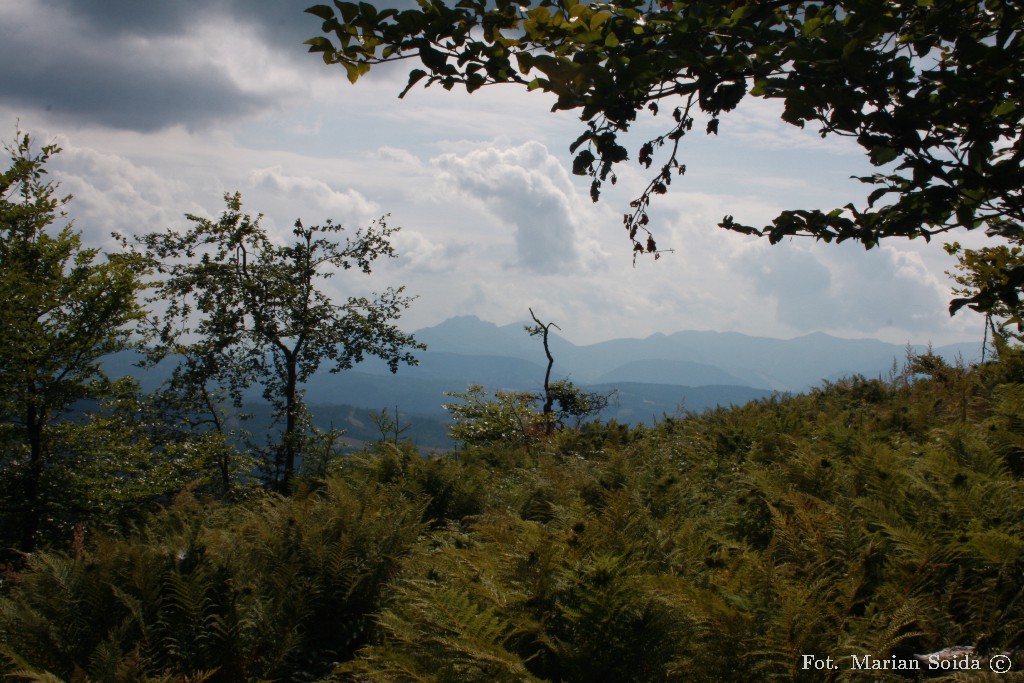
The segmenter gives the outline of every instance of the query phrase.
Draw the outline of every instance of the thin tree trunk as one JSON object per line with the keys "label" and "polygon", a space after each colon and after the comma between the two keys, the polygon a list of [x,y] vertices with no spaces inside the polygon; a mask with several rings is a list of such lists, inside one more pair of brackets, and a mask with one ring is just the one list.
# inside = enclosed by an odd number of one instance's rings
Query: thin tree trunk
{"label": "thin tree trunk", "polygon": [[542,340],[545,353],[548,361],[544,381],[544,388],[545,400],[542,411],[544,418],[544,424],[545,434],[549,436],[554,432],[554,422],[552,418],[554,398],[550,390],[550,376],[554,361],[553,356],[549,347],[549,331],[551,326],[559,327],[553,323],[543,324],[535,315],[531,308],[529,308],[530,315],[542,331]]}
{"label": "thin tree trunk", "polygon": [[297,445],[298,431],[297,378],[296,358],[290,355],[286,357],[287,373],[285,391],[285,427],[282,441],[284,459],[282,473],[281,489],[284,493],[289,490],[294,473]]}
{"label": "thin tree trunk", "polygon": [[45,412],[39,410],[34,404],[29,404],[25,421],[30,449],[30,455],[29,466],[24,483],[25,507],[26,513],[22,529],[21,549],[25,552],[31,552],[35,546],[36,535],[39,529],[42,512],[40,508],[41,497],[40,493],[44,454],[43,439],[43,433],[45,422]]}
{"label": "thin tree trunk", "polygon": [[229,452],[226,446],[227,442],[225,436],[222,422],[216,406],[214,404],[204,382],[202,388],[202,392],[205,404],[213,422],[215,429],[220,436],[222,444],[225,446],[222,450],[221,455],[218,459],[218,466],[221,474],[223,491],[226,494],[230,492],[231,486]]}

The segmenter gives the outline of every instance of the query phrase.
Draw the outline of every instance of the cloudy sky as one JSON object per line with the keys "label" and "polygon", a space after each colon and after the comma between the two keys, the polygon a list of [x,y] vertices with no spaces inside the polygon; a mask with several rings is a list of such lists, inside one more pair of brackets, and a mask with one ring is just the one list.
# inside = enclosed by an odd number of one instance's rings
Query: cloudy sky
{"label": "cloudy sky", "polygon": [[[403,283],[418,299],[402,320],[408,331],[467,313],[501,324],[527,319],[529,306],[578,344],[687,329],[733,331],[782,339],[818,331],[840,336],[940,344],[981,338],[982,320],[968,312],[947,316],[952,261],[938,243],[892,242],[869,252],[856,245],[819,245],[800,239],[777,245],[715,228],[725,213],[759,226],[785,208],[833,208],[854,200],[862,206],[865,192],[850,176],[871,171],[854,146],[785,125],[775,104],[754,100],[722,119],[719,137],[691,136],[684,143],[688,175],[655,203],[651,216],[659,246],[675,250],[660,260],[640,259],[634,268],[621,220],[631,198],[646,182],[638,166],[624,165],[597,205],[589,200],[587,179],[572,176],[568,145],[584,128],[571,113],[552,114],[547,96],[500,85],[472,94],[421,88],[398,100],[408,71],[392,67],[375,70],[354,86],[301,45],[319,31],[319,20],[302,12],[309,0],[0,0],[0,138],[10,143],[19,125],[42,142],[58,142],[64,150],[51,169],[74,198],[69,211],[88,243],[113,248],[110,232],[142,233],[188,225],[183,214],[218,215],[226,192],[241,191],[246,210],[265,215],[264,224],[283,241],[296,217],[312,225],[330,218],[355,229],[386,213],[402,229],[394,241],[402,256],[366,276],[331,280],[340,294],[361,294]],[[668,122],[656,118],[637,125],[633,141],[655,134]],[[984,236],[957,235],[967,245],[983,245]]]}

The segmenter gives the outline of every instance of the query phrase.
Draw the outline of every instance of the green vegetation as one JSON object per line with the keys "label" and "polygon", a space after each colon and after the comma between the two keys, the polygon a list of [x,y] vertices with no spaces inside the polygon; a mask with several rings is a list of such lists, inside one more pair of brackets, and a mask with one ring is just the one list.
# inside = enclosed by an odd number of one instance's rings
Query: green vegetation
{"label": "green vegetation", "polygon": [[241,212],[241,196],[225,195],[227,207],[217,222],[189,214],[193,227],[183,234],[175,231],[154,232],[137,239],[145,249],[145,259],[163,278],[155,287],[153,302],[167,306],[163,319],[155,322],[160,338],[150,354],[155,361],[174,353],[184,357],[172,380],[172,390],[203,397],[210,413],[217,413],[210,396],[211,384],[225,388],[237,407],[242,405],[242,390],[258,381],[281,424],[280,441],[272,446],[266,474],[269,482],[280,491],[288,491],[298,458],[311,435],[300,386],[327,360],[333,373],[350,368],[368,355],[383,358],[394,373],[401,363],[416,363],[408,348],[424,348],[392,324],[411,303],[402,288],[390,289],[374,298],[350,297],[342,304],[335,303],[318,287],[319,281],[353,268],[369,276],[376,259],[397,257],[388,238],[398,229],[388,227],[384,218],[341,243],[327,237],[340,234],[345,229],[329,220],[324,225],[307,227],[297,220],[293,226],[294,243],[275,247],[259,220]]}
{"label": "green vegetation", "polygon": [[[653,175],[622,217],[634,254],[660,253],[651,230],[649,204],[686,171],[684,139],[696,128],[714,135],[728,126],[728,114],[748,97],[779,101],[782,121],[800,127],[812,124],[822,136],[854,139],[877,172],[859,179],[869,187],[866,201],[830,210],[792,208],[781,212],[770,224],[757,229],[725,215],[719,227],[766,237],[774,244],[796,234],[826,241],[857,240],[869,249],[886,237],[929,238],[958,228],[1019,237],[1024,219],[1024,80],[1024,15],[1018,3],[995,0],[816,1],[766,0],[616,0],[592,3],[575,0],[540,0],[536,2],[420,0],[413,9],[379,9],[370,4],[337,0],[305,10],[323,20],[322,33],[306,42],[327,63],[342,66],[353,84],[379,63],[413,60],[405,95],[418,83],[474,91],[491,84],[513,84],[557,97],[552,109],[577,112],[585,125],[581,135],[565,142],[574,155],[574,173],[591,177],[591,197],[596,201],[605,182],[616,182],[615,169],[631,156],[623,138],[639,118],[670,111],[661,134],[636,144],[635,161]],[[1015,264],[1005,280],[984,282],[980,301],[1018,290],[1024,282],[1024,269]]]}
{"label": "green vegetation", "polygon": [[[999,358],[976,367],[952,367],[931,353],[910,358],[906,370],[886,380],[855,377],[800,395],[665,419],[652,427],[566,423],[587,415],[593,400],[570,383],[545,380],[544,395],[495,393],[474,385],[449,406],[459,450],[427,459],[405,440],[397,411],[372,415],[381,438],[362,452],[340,458],[333,431],[303,430],[273,463],[281,478],[257,485],[256,450],[239,439],[223,408],[248,381],[263,382],[281,418],[302,406],[298,383],[324,358],[344,369],[365,353],[384,356],[396,367],[413,342],[388,324],[408,301],[391,289],[383,300],[334,306],[315,290],[316,264],[348,257],[366,273],[376,255],[391,255],[384,225],[339,248],[297,224],[295,246],[274,248],[234,195],[219,222],[195,218],[195,231],[144,237],[148,252],[98,256],[68,227],[49,233],[61,204],[43,175],[51,147],[34,154],[23,137],[4,178],[0,324],[4,564],[0,590],[0,676],[16,681],[548,681],[555,682],[820,680],[820,672],[802,668],[802,654],[843,662],[856,655],[887,659],[969,644],[981,655],[1021,649],[1024,623],[1024,352],[1013,340],[1021,309],[1010,298],[989,309]],[[143,344],[180,362],[171,384],[155,396],[141,395],[133,381],[107,381],[100,364],[103,354]],[[998,260],[1020,258],[1010,247],[1004,252],[963,252],[957,282],[964,297],[974,297]],[[167,305],[157,322],[139,304],[143,281],[156,272],[166,276],[150,289]],[[131,337],[135,323],[157,335]],[[534,318],[542,341],[549,326]],[[836,679],[860,675],[841,667]]]}
{"label": "green vegetation", "polygon": [[540,437],[550,437],[572,419],[577,429],[587,418],[594,418],[606,408],[614,391],[606,394],[584,391],[567,379],[551,381],[551,373],[554,361],[549,344],[550,327],[559,327],[553,323],[541,323],[530,308],[534,325],[525,326],[525,331],[531,336],[540,336],[547,361],[543,384],[543,395],[527,392],[496,391],[491,396],[483,385],[473,384],[463,392],[445,392],[446,396],[458,399],[462,402],[443,405],[453,419],[449,434],[452,440],[466,447],[496,444],[511,446],[527,445]]}
{"label": "green vegetation", "polygon": [[[104,429],[111,405],[103,404],[97,421],[84,425],[67,420],[67,414],[77,403],[115,401],[131,393],[130,385],[110,383],[101,370],[100,360],[104,355],[131,347],[131,326],[145,315],[137,301],[145,268],[139,259],[126,255],[113,255],[101,260],[97,249],[84,248],[69,224],[52,231],[70,197],[58,197],[55,184],[47,180],[45,164],[61,149],[51,144],[34,152],[30,136],[20,134],[15,144],[7,148],[11,166],[0,175],[0,398],[0,507],[4,511],[0,542],[31,550],[43,535],[50,535],[66,524],[69,511],[93,498],[98,470],[122,471],[125,483],[148,468],[152,453],[137,449],[124,437],[97,458],[88,452],[95,436]],[[135,426],[130,419],[121,426]]]}
{"label": "green vegetation", "polygon": [[[957,272],[953,276],[959,287],[953,291],[960,296],[953,301],[950,308],[952,314],[965,305],[987,315],[986,323],[996,336],[1006,339],[1011,338],[1024,343],[1024,300],[1021,296],[1021,291],[1024,286],[1024,234],[1010,237],[1006,243],[976,250],[965,249],[957,242],[946,245],[947,252],[958,257]],[[994,321],[999,321],[998,329]]]}
{"label": "green vegetation", "polygon": [[0,638],[9,676],[35,680],[61,680],[643,681],[821,680],[820,672],[800,668],[803,653],[844,663],[836,679],[856,677],[846,666],[851,655],[906,657],[955,645],[974,645],[980,653],[1019,649],[1024,628],[1024,480],[1024,352],[1004,347],[1003,358],[976,368],[952,367],[929,355],[913,358],[904,372],[887,380],[853,377],[801,395],[666,419],[651,429],[595,424],[509,441],[497,438],[427,461],[396,436],[335,464],[323,477],[304,477],[290,498],[267,492],[231,505],[184,492],[128,535],[85,534],[70,548],[34,553],[5,578],[0,603]]}
{"label": "green vegetation", "polygon": [[[676,97],[667,132],[641,145],[637,161],[648,169],[662,146],[671,150],[623,220],[635,253],[660,253],[647,226],[649,201],[682,172],[679,144],[703,111],[709,135],[746,95],[782,100],[786,122],[856,139],[881,172],[862,180],[874,187],[863,210],[786,211],[761,230],[724,218],[721,227],[780,240],[793,234],[874,244],[891,236],[927,238],[960,227],[1005,237],[1009,244],[978,250],[947,247],[959,260],[953,311],[965,305],[988,314],[998,358],[974,367],[951,366],[932,354],[915,356],[889,379],[854,377],[801,394],[664,419],[650,428],[579,422],[607,399],[551,379],[550,324],[532,317],[548,358],[543,396],[468,389],[449,408],[457,451],[427,459],[405,440],[398,410],[372,415],[381,439],[357,454],[340,457],[335,432],[311,427],[300,387],[323,361],[340,371],[373,354],[396,370],[419,344],[391,324],[410,303],[401,288],[337,304],[316,287],[320,279],[353,267],[367,275],[377,258],[394,256],[384,220],[338,244],[338,225],[295,226],[293,243],[278,247],[233,194],[218,221],[189,215],[191,230],[143,235],[133,249],[101,258],[68,227],[52,232],[63,202],[45,179],[45,162],[59,150],[20,139],[0,180],[0,565],[0,677],[35,681],[549,681],[553,683],[822,680],[822,672],[802,666],[806,655],[841,663],[831,680],[861,679],[850,658],[903,659],[953,646],[971,646],[979,656],[1024,650],[1024,351],[1021,347],[1022,99],[1022,11],[1006,2],[681,2],[580,4],[572,0],[541,0],[540,5],[428,0],[404,12],[339,1],[310,8],[339,43],[318,36],[310,45],[356,80],[377,63],[416,56],[429,71],[414,68],[408,81],[469,89],[506,81],[556,94],[556,108],[580,111],[588,127],[572,146],[575,173],[592,176],[593,199],[628,154],[618,140],[642,112]],[[136,347],[179,363],[168,387],[148,397],[130,380],[110,382],[101,371],[103,355]],[[280,424],[280,438],[264,452],[244,440],[228,407],[259,383]],[[873,680],[899,679],[894,672],[873,671]]]}
{"label": "green vegetation", "polygon": [[[308,229],[296,221],[294,244],[275,247],[256,219],[242,213],[239,195],[228,195],[228,208],[217,222],[189,215],[195,227],[184,234],[172,231],[139,237],[140,252],[123,240],[121,252],[101,256],[98,249],[84,247],[70,224],[54,229],[71,197],[58,198],[56,184],[47,179],[46,163],[61,150],[51,144],[36,151],[28,134],[9,147],[10,167],[0,175],[0,415],[0,562],[23,563],[17,552],[30,552],[39,546],[59,547],[81,537],[84,529],[126,531],[187,486],[203,495],[239,500],[256,491],[261,473],[272,488],[288,492],[299,462],[306,473],[325,472],[337,455],[337,431],[319,431],[309,425],[300,387],[322,362],[331,361],[336,372],[372,355],[384,358],[394,372],[399,364],[416,362],[408,349],[423,347],[391,323],[411,303],[399,287],[371,298],[352,297],[335,305],[316,285],[337,271],[355,269],[368,275],[376,258],[396,256],[387,238],[395,231],[382,220],[341,243],[324,237],[343,230],[331,222]],[[242,390],[258,380],[280,423],[280,438],[266,452],[247,442],[229,403],[241,408]],[[144,395],[131,377],[113,381],[102,371],[105,358],[128,350],[145,353],[146,363],[177,362],[170,381],[154,395]]]}

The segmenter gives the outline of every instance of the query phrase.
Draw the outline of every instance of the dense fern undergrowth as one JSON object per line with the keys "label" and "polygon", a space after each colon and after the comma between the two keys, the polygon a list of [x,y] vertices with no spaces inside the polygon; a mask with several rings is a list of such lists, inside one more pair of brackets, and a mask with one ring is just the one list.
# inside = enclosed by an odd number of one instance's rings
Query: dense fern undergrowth
{"label": "dense fern undergrowth", "polygon": [[[1017,656],[1024,641],[1024,355],[1007,351],[1001,361],[976,368],[951,368],[929,357],[889,380],[854,378],[821,386],[808,394],[665,419],[651,429],[593,424],[513,446],[498,443],[424,460],[408,443],[383,443],[341,462],[328,477],[302,481],[291,496],[264,494],[230,504],[185,491],[129,534],[106,535],[86,529],[69,547],[34,552],[4,576],[0,605],[3,673],[12,680],[119,681],[550,681],[555,682],[868,680],[848,663],[853,655],[900,659],[956,645]],[[838,662],[836,670],[804,669],[804,654]],[[880,671],[871,680],[900,680],[900,672]]]}

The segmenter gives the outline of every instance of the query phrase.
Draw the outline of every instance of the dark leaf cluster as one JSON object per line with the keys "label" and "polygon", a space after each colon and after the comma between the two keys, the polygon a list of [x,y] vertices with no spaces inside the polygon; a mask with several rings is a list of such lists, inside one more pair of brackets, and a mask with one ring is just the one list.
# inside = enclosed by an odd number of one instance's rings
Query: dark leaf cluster
{"label": "dark leaf cluster", "polygon": [[[571,146],[574,173],[592,176],[591,195],[596,202],[604,182],[617,180],[612,168],[630,157],[620,138],[645,111],[654,117],[666,103],[674,107],[674,121],[664,134],[641,144],[636,162],[656,172],[623,219],[634,254],[662,253],[649,230],[651,197],[666,193],[672,176],[684,172],[678,143],[700,114],[708,135],[726,129],[726,115],[749,96],[781,101],[783,121],[798,127],[815,126],[822,137],[839,136],[853,138],[879,172],[859,179],[870,188],[865,205],[850,204],[833,210],[789,209],[760,229],[726,215],[719,226],[746,234],[766,236],[773,243],[798,234],[833,243],[856,239],[869,249],[890,236],[928,239],[955,229],[982,229],[995,236],[1019,235],[1024,223],[1024,10],[1017,2],[964,0],[880,2],[865,0],[707,2],[703,0],[583,2],[568,0],[529,2],[462,0],[450,6],[440,0],[422,0],[415,9],[366,10],[363,5],[340,1],[306,10],[322,20],[322,34],[306,42],[328,63],[342,65],[353,83],[378,63],[411,59],[427,67],[413,69],[403,96],[418,82],[475,90],[487,84],[512,83],[555,95],[554,109],[577,111],[587,128]],[[991,297],[1021,285],[1015,276]],[[655,163],[653,155],[669,141],[664,161]]]}

